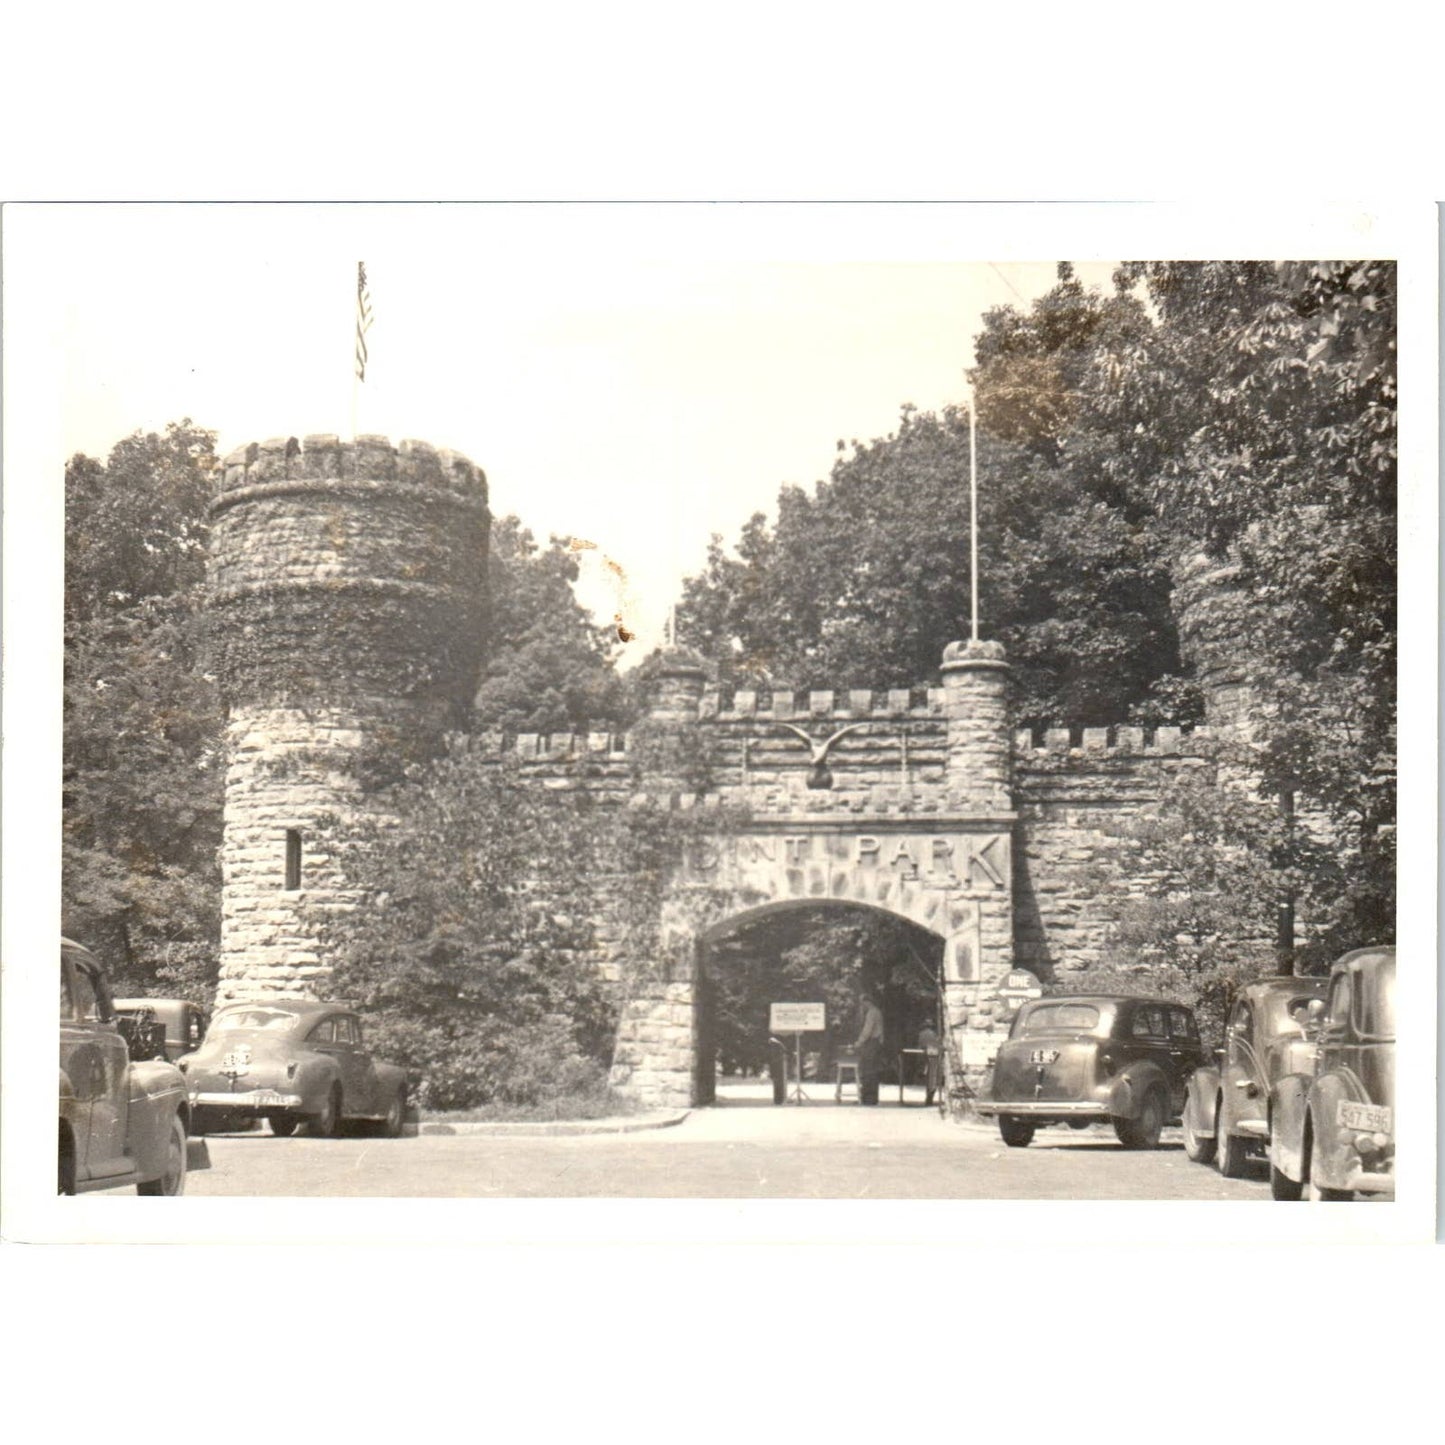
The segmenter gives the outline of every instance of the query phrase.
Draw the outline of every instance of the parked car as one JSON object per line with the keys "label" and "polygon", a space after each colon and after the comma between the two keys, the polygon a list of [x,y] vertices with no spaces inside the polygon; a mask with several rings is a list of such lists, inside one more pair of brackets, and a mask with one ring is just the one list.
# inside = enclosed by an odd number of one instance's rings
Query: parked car
{"label": "parked car", "polygon": [[1354,950],[1334,962],[1325,999],[1311,1003],[1309,1029],[1312,1045],[1310,1065],[1279,1080],[1272,1100],[1268,1158],[1272,1195],[1279,1200],[1298,1200],[1307,1185],[1313,1198],[1345,1201],[1357,1193],[1394,1196],[1395,995],[1395,948],[1381,946]]}
{"label": "parked car", "polygon": [[1224,1177],[1240,1177],[1250,1152],[1264,1152],[1269,1138],[1269,1103],[1274,1086],[1282,1077],[1302,1071],[1312,1063],[1313,1047],[1306,1035],[1309,1003],[1324,998],[1327,979],[1280,977],[1245,986],[1235,998],[1227,1019],[1224,1045],[1217,1060],[1203,1064],[1191,1077],[1182,1119],[1186,1154],[1190,1159],[1204,1164],[1214,1160]]}
{"label": "parked car", "polygon": [[173,1064],[153,1059],[132,1059],[127,1041],[118,1026],[106,977],[97,959],[81,945],[62,938],[60,968],[58,1192],[66,1195],[133,1184],[141,1195],[181,1195],[187,1174],[189,1108],[183,1076]]}
{"label": "parked car", "polygon": [[115,1013],[122,1018],[131,1017],[160,1026],[163,1035],[162,1046],[164,1056],[172,1061],[199,1048],[206,1032],[207,1014],[201,1007],[187,1000],[177,999],[127,999],[114,1000]]}
{"label": "parked car", "polygon": [[1010,1147],[1027,1147],[1039,1126],[1064,1123],[1079,1129],[1092,1122],[1111,1122],[1120,1141],[1130,1148],[1156,1148],[1164,1125],[1178,1119],[1190,1073],[1202,1062],[1204,1055],[1195,1018],[1191,1009],[1167,999],[1110,995],[1044,998],[1024,1005],[1014,1019],[1008,1040],[1001,1046],[990,1081],[976,1105],[980,1115],[997,1118],[1002,1139]]}
{"label": "parked car", "polygon": [[304,1122],[313,1136],[332,1137],[345,1120],[361,1120],[374,1124],[386,1138],[401,1135],[407,1107],[407,1086],[403,1069],[372,1058],[364,1046],[361,1018],[343,1004],[277,999],[229,1006],[216,1013],[200,1049],[178,1061],[185,1074],[197,1131],[205,1132],[264,1117],[275,1135],[288,1137]]}

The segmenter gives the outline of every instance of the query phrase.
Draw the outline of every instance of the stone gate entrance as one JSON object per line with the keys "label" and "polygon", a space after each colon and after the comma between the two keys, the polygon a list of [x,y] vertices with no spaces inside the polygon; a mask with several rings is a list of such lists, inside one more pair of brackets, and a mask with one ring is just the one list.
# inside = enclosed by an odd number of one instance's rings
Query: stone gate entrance
{"label": "stone gate entrance", "polygon": [[[1125,727],[1012,732],[1008,712],[1008,665],[997,642],[967,642],[945,648],[940,687],[710,692],[700,659],[673,647],[657,656],[646,727],[670,745],[638,756],[613,734],[498,739],[542,788],[583,790],[621,809],[641,790],[681,810],[731,804],[744,821],[681,859],[663,907],[661,959],[613,961],[621,1015],[611,1078],[618,1089],[645,1104],[680,1106],[695,1101],[701,933],[687,895],[705,888],[737,900],[734,914],[811,900],[861,903],[908,920],[942,937],[946,1017],[965,1070],[982,1072],[1010,1014],[998,986],[1015,966],[1046,980],[1105,961],[1109,928],[1122,903],[1159,884],[1134,873],[1116,838],[1172,772],[1209,764],[1208,730]],[[247,446],[228,456],[214,506],[209,574],[216,668],[227,709],[220,1000],[324,993],[331,965],[321,918],[368,903],[339,864],[345,834],[361,820],[390,826],[389,804],[363,786],[355,762],[369,752],[423,756],[468,722],[484,647],[488,513],[486,477],[466,459],[421,443],[323,435]],[[1217,581],[1212,574],[1182,592],[1191,613],[1205,613]]]}

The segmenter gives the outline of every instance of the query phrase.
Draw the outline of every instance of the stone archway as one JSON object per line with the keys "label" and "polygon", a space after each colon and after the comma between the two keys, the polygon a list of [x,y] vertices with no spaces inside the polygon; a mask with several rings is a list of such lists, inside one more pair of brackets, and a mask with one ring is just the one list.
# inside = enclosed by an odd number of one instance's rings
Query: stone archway
{"label": "stone archway", "polygon": [[783,1062],[771,1040],[771,1004],[808,1002],[825,1006],[825,1027],[796,1042],[788,1035],[784,1041],[790,1075],[798,1082],[802,1050],[808,1051],[813,1102],[832,1102],[833,1064],[858,1030],[860,1000],[865,992],[879,999],[885,1020],[885,1078],[896,1084],[902,1049],[914,1047],[923,1024],[938,1026],[944,937],[893,910],[850,900],[802,898],[747,906],[718,920],[699,934],[696,971],[695,1102],[718,1103],[717,1084],[730,1070],[735,1076],[730,1103],[774,1103],[771,1087],[761,1091],[753,1081]]}
{"label": "stone archway", "polygon": [[[705,1006],[702,952],[707,934],[775,908],[831,902],[865,907],[893,915],[942,938],[945,1018],[965,1069],[980,1069],[996,1044],[995,989],[1012,964],[1012,815],[973,814],[931,817],[792,817],[752,822],[738,834],[699,841],[682,862],[671,903],[664,906],[662,967],[634,985],[623,1007],[612,1074],[613,1086],[654,1107],[682,1107],[698,1102],[700,1010]],[[699,927],[680,902],[690,889],[702,886],[741,901],[723,918]]]}

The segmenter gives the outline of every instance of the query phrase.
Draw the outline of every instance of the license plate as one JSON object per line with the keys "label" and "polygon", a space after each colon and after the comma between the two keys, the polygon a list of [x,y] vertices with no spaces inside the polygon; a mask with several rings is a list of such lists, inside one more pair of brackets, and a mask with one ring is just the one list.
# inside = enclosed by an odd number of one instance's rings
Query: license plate
{"label": "license plate", "polygon": [[220,1072],[226,1075],[237,1077],[243,1076],[249,1072],[249,1055],[244,1056],[232,1053],[224,1056]]}
{"label": "license plate", "polygon": [[1030,1055],[1030,1063],[1036,1065],[1050,1065],[1056,1062],[1060,1055],[1060,1051],[1056,1049],[1034,1049]]}
{"label": "license plate", "polygon": [[1359,1130],[1389,1134],[1392,1130],[1392,1111],[1389,1107],[1363,1104],[1351,1101],[1340,1101],[1337,1114],[1337,1122],[1343,1127]]}

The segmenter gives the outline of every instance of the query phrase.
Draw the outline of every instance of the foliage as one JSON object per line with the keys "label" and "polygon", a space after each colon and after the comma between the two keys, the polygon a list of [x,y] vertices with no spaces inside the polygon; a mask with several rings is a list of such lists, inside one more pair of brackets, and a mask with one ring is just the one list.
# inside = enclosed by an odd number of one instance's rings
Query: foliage
{"label": "foliage", "polygon": [[543,549],[514,515],[493,520],[489,569],[488,651],[475,701],[476,726],[508,733],[568,733],[625,724],[633,714],[630,691],[611,666],[616,632],[594,626],[572,592],[579,573],[575,553],[565,538],[554,537]]}
{"label": "foliage", "polygon": [[866,990],[877,989],[885,995],[885,1015],[899,1036],[911,1040],[935,1006],[939,941],[900,919],[877,911],[834,905],[788,909],[723,936],[709,947],[708,965],[716,1054],[723,1069],[754,1073],[766,1069],[769,1005],[775,1001],[824,1002],[829,1026],[824,1056],[851,1041],[859,1026],[859,1001]]}
{"label": "foliage", "polygon": [[[935,675],[946,644],[969,631],[969,443],[967,414],[951,407],[938,416],[905,408],[897,433],[840,455],[831,477],[811,494],[785,487],[772,530],[759,514],[746,525],[734,557],[714,537],[705,573],[687,580],[678,614],[679,637],[705,654],[725,685],[751,681],[809,686],[908,686]],[[1015,669],[1021,720],[1037,726],[1120,721],[1118,697],[1144,696],[1153,680],[1175,664],[1165,573],[1142,549],[1140,535],[1116,507],[1071,490],[1066,476],[1017,444],[979,436],[981,609],[989,635],[1005,643]]]}
{"label": "foliage", "polygon": [[542,789],[516,763],[501,763],[459,738],[447,756],[411,772],[389,800],[402,824],[359,826],[341,844],[341,866],[374,901],[352,912],[331,913],[322,921],[337,964],[331,983],[333,993],[355,999],[367,1014],[378,1052],[403,1064],[419,1083],[422,1105],[440,1110],[491,1105],[535,1107],[585,1088],[610,1063],[618,1002],[601,969],[613,940],[642,971],[665,963],[659,929],[662,891],[697,825],[689,814],[642,808],[624,810],[581,792]]}
{"label": "foliage", "polygon": [[137,432],[117,443],[105,464],[79,454],[67,464],[65,478],[66,530],[65,553],[67,622],[123,609],[142,601],[192,593],[203,582],[208,531],[207,508],[216,484],[215,433],[195,427],[189,418],[168,425],[164,434]]}
{"label": "foliage", "polygon": [[[1147,882],[1148,892],[1117,900],[1108,942],[1115,960],[1105,968],[1067,975],[1067,990],[1109,987],[1104,973],[1158,991],[1197,1006],[1205,1031],[1218,1030],[1233,994],[1242,984],[1282,971],[1311,972],[1323,966],[1338,950],[1326,937],[1349,880],[1335,848],[1279,802],[1218,781],[1214,767],[1237,768],[1253,761],[1241,748],[1218,748],[1213,764],[1172,779],[1154,805],[1120,827],[1121,862],[1113,874]],[[1304,916],[1312,942],[1284,957],[1280,956],[1278,928],[1280,907],[1296,909]],[[1101,893],[1109,890],[1111,879],[1099,878]]]}
{"label": "foliage", "polygon": [[205,1000],[215,983],[219,936],[219,847],[223,772],[219,741],[222,714],[213,684],[198,668],[206,506],[214,473],[213,435],[184,422],[169,425],[164,436],[135,434],[117,445],[106,464],[78,456],[66,467],[67,537],[62,928],[102,951],[123,991],[173,993]]}

